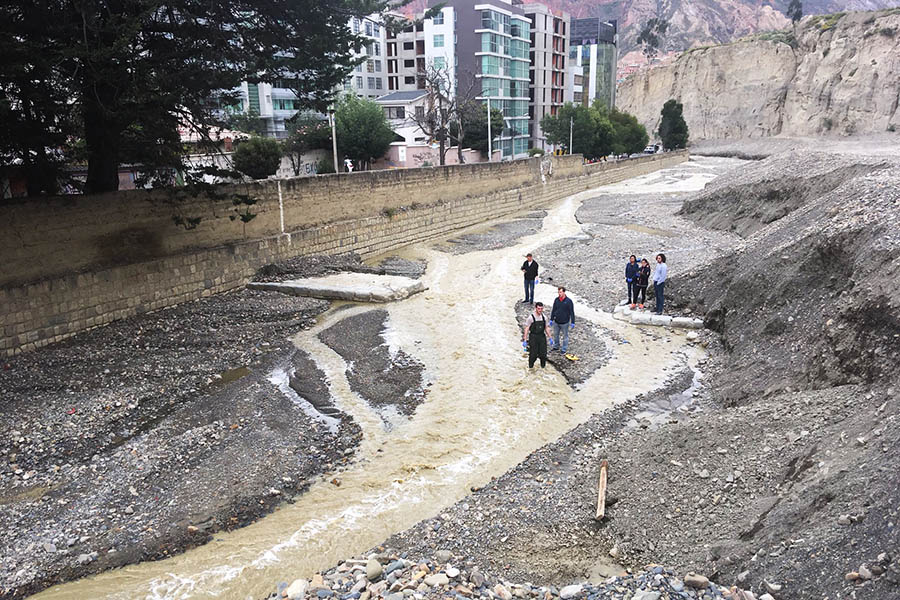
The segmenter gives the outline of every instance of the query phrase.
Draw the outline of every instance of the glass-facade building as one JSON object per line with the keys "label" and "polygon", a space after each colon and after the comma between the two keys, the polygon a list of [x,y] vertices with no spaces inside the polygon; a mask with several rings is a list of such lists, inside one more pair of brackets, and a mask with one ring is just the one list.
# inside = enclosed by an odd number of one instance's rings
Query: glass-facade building
{"label": "glass-facade building", "polygon": [[522,15],[511,14],[501,7],[485,7],[480,10],[481,25],[476,31],[480,39],[479,49],[476,53],[477,76],[481,85],[481,99],[503,112],[505,125],[501,134],[494,142],[500,150],[504,159],[524,155],[529,147],[529,79],[530,21]]}
{"label": "glass-facade building", "polygon": [[608,108],[612,108],[615,104],[616,78],[616,65],[618,58],[617,41],[618,41],[616,21],[605,22],[597,18],[572,20],[569,61],[579,66],[583,75],[581,101],[587,106],[599,99]]}

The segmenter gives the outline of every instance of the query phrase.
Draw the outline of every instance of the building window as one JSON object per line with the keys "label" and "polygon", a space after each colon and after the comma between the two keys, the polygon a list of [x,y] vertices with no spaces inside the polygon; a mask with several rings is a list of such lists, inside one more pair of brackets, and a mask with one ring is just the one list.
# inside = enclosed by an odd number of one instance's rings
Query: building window
{"label": "building window", "polygon": [[383,83],[381,78],[376,78],[375,83],[375,89],[379,90],[383,89]]}
{"label": "building window", "polygon": [[441,11],[434,15],[433,20],[433,24],[436,25],[443,25],[444,23],[444,16],[442,11]]}
{"label": "building window", "polygon": [[349,90],[352,88],[352,77],[349,77],[344,81],[343,86],[344,91]]}
{"label": "building window", "polygon": [[414,42],[410,41],[408,42],[404,42],[403,45],[403,50],[414,50]]}
{"label": "building window", "polygon": [[446,61],[444,57],[435,57],[433,60],[433,67],[438,70],[443,70],[446,66]]}
{"label": "building window", "polygon": [[367,80],[367,86],[370,90],[375,88],[375,84],[376,78],[372,77],[368,77]]}
{"label": "building window", "polygon": [[376,37],[380,37],[380,27],[377,23],[373,23],[373,35]]}
{"label": "building window", "polygon": [[366,72],[370,73],[374,73],[375,71],[374,65],[374,61],[372,60],[367,60],[366,63]]}
{"label": "building window", "polygon": [[404,62],[404,68],[414,68],[415,66],[415,60],[413,59],[405,59]]}
{"label": "building window", "polygon": [[423,119],[424,117],[424,107],[422,106],[416,106],[414,110],[417,119]]}
{"label": "building window", "polygon": [[358,18],[353,18],[352,21],[352,29],[353,33],[359,33],[360,29],[360,22]]}
{"label": "building window", "polygon": [[385,107],[386,118],[391,119],[405,119],[405,107],[389,107]]}
{"label": "building window", "polygon": [[357,89],[362,89],[363,87],[363,77],[361,76],[356,76],[356,85]]}
{"label": "building window", "polygon": [[380,50],[380,44],[373,44],[374,54],[375,56],[379,56],[381,55]]}
{"label": "building window", "polygon": [[415,77],[413,76],[405,76],[404,79],[404,83],[408,85],[412,85],[415,84]]}
{"label": "building window", "polygon": [[372,24],[370,21],[366,21],[365,24],[365,34],[368,36],[372,36]]}
{"label": "building window", "polygon": [[444,35],[442,34],[438,34],[433,36],[433,47],[437,48],[439,47],[443,47],[444,45]]}
{"label": "building window", "polygon": [[375,72],[381,72],[382,68],[382,65],[381,60],[375,60],[374,62],[374,66]]}

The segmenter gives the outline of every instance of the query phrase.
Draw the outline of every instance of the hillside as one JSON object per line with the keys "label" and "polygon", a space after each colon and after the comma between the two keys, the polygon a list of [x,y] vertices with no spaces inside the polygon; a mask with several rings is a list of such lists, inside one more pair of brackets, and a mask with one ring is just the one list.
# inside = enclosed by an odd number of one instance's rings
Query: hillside
{"label": "hillside", "polygon": [[666,100],[674,98],[682,101],[692,140],[783,135],[844,135],[890,131],[900,127],[897,91],[900,87],[900,8],[875,13],[867,12],[805,17],[799,26],[796,39],[790,30],[756,35],[734,43],[688,51],[670,65],[636,73],[618,87],[617,107],[634,114],[651,130],[656,130],[660,109]]}

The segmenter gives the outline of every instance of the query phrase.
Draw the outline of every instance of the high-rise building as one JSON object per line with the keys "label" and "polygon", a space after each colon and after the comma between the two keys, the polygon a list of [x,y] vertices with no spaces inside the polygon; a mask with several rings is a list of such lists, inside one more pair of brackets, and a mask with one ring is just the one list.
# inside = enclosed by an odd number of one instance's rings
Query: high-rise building
{"label": "high-rise building", "polygon": [[[379,17],[375,15],[364,19],[352,18],[347,26],[354,32],[363,36],[367,40],[355,55],[364,59],[347,78],[342,85],[344,90],[369,99],[375,99],[385,94],[387,90],[387,70],[385,46],[385,29],[379,22]],[[241,86],[243,111],[259,115],[265,124],[267,134],[273,137],[282,138],[287,136],[285,121],[295,115],[300,107],[291,80],[286,78],[268,82],[252,83],[244,82]]]}
{"label": "high-rise building", "polygon": [[[419,75],[425,68],[425,50],[424,23],[411,23],[400,32],[386,31],[387,76],[387,88],[390,92],[397,91],[410,91],[424,88],[424,82]],[[403,15],[394,15],[394,17],[403,18]]]}
{"label": "high-rise building", "polygon": [[551,9],[542,4],[528,3],[520,5],[526,16],[531,22],[530,76],[529,107],[531,145],[536,148],[551,150],[551,145],[547,144],[539,123],[543,117],[556,114],[566,99],[568,46],[570,23],[570,18],[568,13]]}
{"label": "high-rise building", "polygon": [[[611,108],[615,105],[617,50],[618,35],[616,21],[605,22],[598,18],[572,19],[569,56],[571,64],[579,66],[583,75],[581,103],[588,106],[595,100],[601,100],[606,107]],[[574,80],[569,82],[568,96],[575,99]]]}
{"label": "high-rise building", "polygon": [[529,53],[531,24],[520,7],[512,5],[512,0],[432,0],[431,6],[442,4],[441,16],[426,20],[424,28],[426,63],[443,58],[453,82],[451,86],[455,93],[469,95],[503,112],[505,125],[501,132],[493,132],[495,150],[500,149],[503,158],[526,157],[529,144],[528,123]]}

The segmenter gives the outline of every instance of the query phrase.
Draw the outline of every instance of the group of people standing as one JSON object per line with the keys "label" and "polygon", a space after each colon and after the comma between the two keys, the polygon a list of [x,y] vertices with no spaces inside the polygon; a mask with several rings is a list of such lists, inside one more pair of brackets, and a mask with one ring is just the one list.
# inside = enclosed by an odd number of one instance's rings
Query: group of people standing
{"label": "group of people standing", "polygon": [[[525,303],[534,305],[534,310],[525,321],[522,344],[529,354],[529,368],[533,368],[536,361],[540,360],[541,368],[545,368],[548,350],[557,347],[562,355],[567,355],[569,341],[569,332],[575,328],[574,302],[566,295],[566,288],[561,286],[557,287],[558,296],[554,301],[549,317],[544,312],[543,302],[534,302],[534,291],[538,276],[538,264],[529,252],[521,268],[524,275]],[[638,260],[635,255],[631,255],[625,268],[625,276],[628,293],[628,303],[633,310],[636,306],[643,310],[646,300],[647,288],[652,280],[656,304],[654,313],[662,315],[663,307],[664,288],[668,272],[665,253],[656,254],[656,268],[651,271],[649,261],[645,259]]]}
{"label": "group of people standing", "polygon": [[651,269],[647,259],[642,259],[638,261],[635,255],[630,256],[625,268],[625,276],[628,293],[628,304],[633,309],[637,307],[643,310],[646,300],[646,294],[649,283],[652,279],[656,304],[654,312],[661,315],[663,310],[664,287],[667,276],[666,254],[661,253],[656,255],[656,267],[653,271],[651,280]]}
{"label": "group of people standing", "polygon": [[543,302],[534,302],[534,289],[538,272],[538,265],[529,252],[521,268],[524,274],[525,288],[525,303],[534,304],[534,312],[526,319],[523,337],[523,346],[529,352],[529,369],[533,367],[538,358],[543,369],[546,364],[548,349],[558,348],[562,356],[567,354],[569,342],[569,332],[575,328],[574,302],[566,295],[566,288],[561,286],[557,288],[558,296],[554,301],[548,320],[544,312]]}

